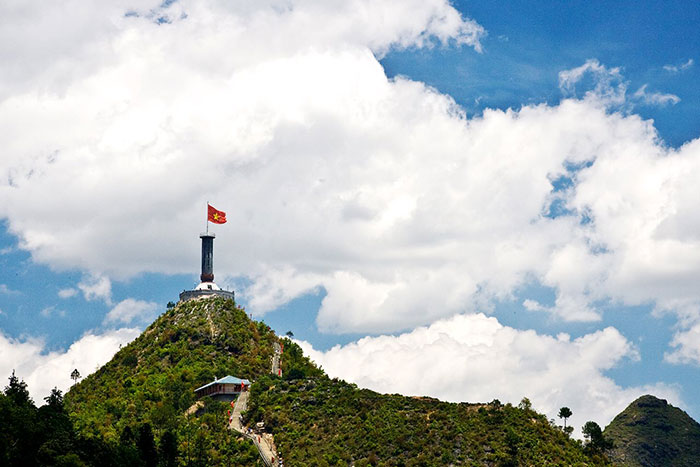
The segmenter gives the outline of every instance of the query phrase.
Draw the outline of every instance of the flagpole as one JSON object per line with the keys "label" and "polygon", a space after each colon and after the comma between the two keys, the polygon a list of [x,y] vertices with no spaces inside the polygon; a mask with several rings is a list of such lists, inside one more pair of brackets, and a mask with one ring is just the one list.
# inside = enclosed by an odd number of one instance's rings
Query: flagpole
{"label": "flagpole", "polygon": [[209,223],[208,218],[208,208],[209,204],[207,200],[207,212],[206,229],[206,234],[208,234],[208,227]]}

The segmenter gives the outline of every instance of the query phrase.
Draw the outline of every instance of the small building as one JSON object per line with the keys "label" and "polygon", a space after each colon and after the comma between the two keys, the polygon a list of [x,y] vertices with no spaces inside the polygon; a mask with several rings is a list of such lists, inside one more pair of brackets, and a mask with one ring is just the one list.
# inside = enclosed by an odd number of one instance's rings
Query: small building
{"label": "small building", "polygon": [[248,389],[251,383],[246,379],[242,379],[229,375],[228,375],[220,379],[216,379],[212,382],[195,389],[195,393],[198,399],[205,396],[210,396],[216,399],[227,400],[231,400],[242,392]]}

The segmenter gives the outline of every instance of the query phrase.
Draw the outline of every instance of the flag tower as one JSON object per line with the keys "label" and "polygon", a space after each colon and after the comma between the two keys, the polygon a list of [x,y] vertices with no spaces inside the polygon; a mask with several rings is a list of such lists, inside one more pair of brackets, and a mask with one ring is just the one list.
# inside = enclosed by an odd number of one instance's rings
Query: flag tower
{"label": "flag tower", "polygon": [[215,296],[221,296],[227,298],[234,299],[234,292],[221,289],[219,286],[214,283],[213,262],[213,242],[216,234],[209,232],[209,223],[222,224],[227,222],[225,212],[217,210],[207,203],[207,227],[205,233],[200,234],[202,244],[201,251],[201,266],[200,283],[192,290],[184,290],[179,296],[181,302],[193,299],[204,298]]}

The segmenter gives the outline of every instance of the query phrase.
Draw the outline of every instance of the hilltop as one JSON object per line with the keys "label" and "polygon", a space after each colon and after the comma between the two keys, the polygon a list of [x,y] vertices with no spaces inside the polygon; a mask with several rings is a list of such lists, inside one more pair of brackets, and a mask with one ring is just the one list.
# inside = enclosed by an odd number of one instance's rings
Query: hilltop
{"label": "hilltop", "polygon": [[617,415],[604,431],[605,436],[614,442],[615,446],[609,455],[616,465],[627,466],[697,466],[700,461],[700,425],[683,411],[652,395],[645,395],[632,402],[624,411]]}
{"label": "hilltop", "polygon": [[[146,424],[152,428],[156,445],[167,432],[176,438],[180,464],[209,465],[221,464],[252,465],[260,462],[250,442],[226,429],[227,404],[205,398],[203,407],[190,417],[184,415],[195,401],[194,389],[220,376],[229,374],[255,381],[250,392],[249,410],[243,415],[249,427],[263,421],[288,465],[519,465],[523,464],[590,465],[603,463],[602,459],[588,457],[580,443],[572,440],[531,408],[526,399],[518,407],[495,400],[488,404],[445,403],[435,399],[379,394],[327,376],[303,355],[301,348],[288,339],[281,339],[264,323],[254,321],[231,300],[216,298],[181,303],[165,312],[134,341],[120,350],[111,361],[75,386],[66,396],[66,406],[77,429],[82,434],[114,443],[126,442]],[[275,344],[285,345],[280,364],[284,378],[270,374]]]}
{"label": "hilltop", "polygon": [[189,408],[195,400],[193,389],[211,381],[217,376],[238,375],[253,380],[270,371],[269,363],[273,354],[273,344],[279,340],[272,330],[263,323],[250,320],[245,311],[235,306],[234,301],[219,299],[187,301],[166,311],[136,339],[120,350],[107,364],[72,388],[66,396],[66,404],[80,431],[104,437],[109,440],[116,439],[126,426],[148,421],[167,426],[172,425],[179,415]]}
{"label": "hilltop", "polygon": [[285,453],[289,465],[304,465],[310,459],[316,460],[318,465],[355,465],[418,466],[469,465],[506,466],[529,465],[592,465],[603,462],[600,458],[594,461],[585,455],[580,444],[570,439],[560,430],[552,426],[544,416],[535,412],[525,398],[518,407],[495,400],[487,404],[448,403],[431,398],[381,394],[335,379],[319,378],[282,381],[267,377],[253,385],[251,396],[253,402],[247,415],[250,422],[263,421],[275,434],[275,441],[281,453]]}
{"label": "hilltop", "polygon": [[[144,429],[152,432],[151,444],[161,446],[164,437],[174,438],[180,463],[186,465],[221,465],[233,458],[236,465],[262,465],[254,446],[246,440],[231,433],[227,428],[227,404],[207,398],[192,410],[196,398],[194,389],[226,375],[234,375],[254,380],[270,372],[270,362],[279,339],[267,325],[253,320],[230,299],[212,298],[181,303],[167,310],[136,339],[118,351],[108,363],[76,385],[66,394],[65,405],[78,433],[86,437],[104,441],[111,454],[103,456],[108,465],[139,464],[132,448],[139,448],[139,435]],[[301,375],[322,373],[307,360],[302,358],[295,362],[287,362],[286,367]],[[187,410],[194,413],[186,417]]]}
{"label": "hilltop", "polygon": [[[700,455],[700,426],[682,411],[651,395],[638,399],[612,421],[603,434],[597,424],[588,444],[573,440],[544,416],[534,411],[526,397],[516,406],[496,400],[486,403],[446,403],[430,397],[407,397],[395,394],[380,394],[328,376],[304,355],[302,349],[290,339],[278,337],[265,323],[254,321],[230,299],[212,298],[188,301],[169,308],[134,341],[120,349],[108,363],[76,385],[64,397],[55,389],[44,406],[36,408],[24,383],[13,375],[0,397],[0,465],[43,465],[156,466],[265,465],[247,431],[255,427],[268,442],[268,455],[283,456],[286,466],[424,466],[609,465],[605,452],[619,465],[696,465]],[[229,374],[254,382],[237,402],[229,420],[230,405],[207,396],[196,401],[195,389]],[[612,451],[606,451],[610,440],[616,445]]]}

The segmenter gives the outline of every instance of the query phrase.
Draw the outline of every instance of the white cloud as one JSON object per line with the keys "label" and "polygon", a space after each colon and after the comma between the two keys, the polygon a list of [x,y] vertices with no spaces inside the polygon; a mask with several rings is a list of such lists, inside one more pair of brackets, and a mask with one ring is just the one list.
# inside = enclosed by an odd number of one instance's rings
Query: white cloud
{"label": "white cloud", "polygon": [[22,293],[18,291],[10,288],[10,287],[5,284],[0,284],[0,294],[11,295],[17,295]]}
{"label": "white cloud", "polygon": [[78,290],[74,288],[65,288],[67,289],[62,289],[58,291],[58,296],[63,299],[65,299],[73,297],[77,295],[78,294]]}
{"label": "white cloud", "polygon": [[639,360],[638,351],[612,326],[572,340],[566,333],[555,337],[528,331],[521,331],[501,325],[495,318],[477,314],[454,316],[397,336],[366,337],[348,345],[335,347],[325,352],[316,351],[307,342],[299,342],[303,349],[332,376],[336,376],[380,392],[398,392],[405,395],[427,395],[450,401],[488,402],[495,398],[516,404],[524,397],[530,398],[535,408],[554,419],[561,406],[569,406],[575,414],[569,421],[580,437],[580,428],[587,420],[595,420],[603,427],[636,397],[648,392],[681,404],[677,389],[661,384],[622,388],[604,373],[627,359]]}
{"label": "white cloud", "polygon": [[77,286],[82,292],[86,301],[102,300],[111,305],[111,282],[109,278],[105,276],[92,274],[94,275],[86,275]]}
{"label": "white cloud", "polygon": [[[700,139],[673,150],[660,141],[652,123],[633,114],[611,111],[631,101],[622,72],[593,60],[558,75],[567,97],[558,106],[536,105],[505,111],[486,109],[481,117],[469,118],[452,99],[423,84],[402,78],[388,79],[377,58],[393,47],[421,47],[457,42],[479,49],[484,30],[442,0],[294,0],[284,3],[181,0],[163,9],[160,1],[140,2],[135,16],[125,16],[133,2],[65,2],[1,2],[0,55],[4,71],[0,78],[0,215],[34,260],[56,268],[86,271],[78,288],[58,291],[62,299],[77,294],[112,305],[111,282],[144,273],[196,273],[199,267],[198,238],[206,199],[227,212],[229,224],[217,227],[215,268],[218,280],[245,275],[252,283],[244,292],[253,313],[264,313],[305,293],[326,290],[317,321],[322,331],[393,332],[433,323],[396,337],[369,338],[313,356],[328,372],[380,391],[431,395],[449,400],[488,401],[495,398],[516,403],[525,395],[552,418],[563,404],[574,409],[574,427],[592,418],[603,425],[636,396],[648,391],[678,404],[676,389],[657,384],[623,389],[604,373],[626,359],[640,358],[633,346],[613,327],[575,339],[514,330],[482,315],[453,315],[488,309],[495,299],[510,298],[522,285],[533,280],[554,290],[555,302],[549,307],[528,299],[522,306],[571,321],[600,321],[596,303],[607,300],[623,305],[649,304],[677,314],[682,322],[666,358],[674,364],[699,361],[695,321],[700,315],[700,213],[697,208],[700,167]],[[38,403],[54,385],[67,389],[73,367],[86,375],[139,333],[134,328],[84,336],[64,352],[45,352],[42,341],[0,338],[0,371],[25,377]],[[155,304],[127,298],[113,307],[104,323],[128,323],[155,314]],[[673,103],[671,97],[642,89],[637,99]],[[564,206],[566,215],[548,217],[555,200]],[[553,181],[562,178],[572,181],[567,189],[554,191]],[[163,15],[170,24],[154,24]]]}
{"label": "white cloud", "polygon": [[[44,2],[8,0],[0,4],[0,14],[4,19],[0,34],[0,55],[3,59],[3,74],[0,78],[0,99],[31,90],[65,95],[75,82],[87,79],[104,67],[126,58],[127,66],[144,67],[155,53],[174,62],[184,60],[224,79],[239,65],[279,56],[287,56],[308,48],[340,45],[369,47],[379,55],[391,47],[430,46],[433,42],[466,44],[480,50],[480,39],[485,33],[482,27],[471,20],[464,18],[444,0],[305,0],[242,2],[221,2],[214,0],[181,0],[164,7],[161,0],[130,1],[126,0],[81,2],[74,0],[56,1],[47,6]],[[170,24],[158,25],[157,18],[166,18]],[[166,74],[170,65],[163,63]]]}
{"label": "white cloud", "polygon": [[116,305],[106,316],[104,322],[107,324],[117,322],[127,324],[131,323],[135,320],[142,322],[150,322],[156,316],[158,309],[158,303],[150,302],[127,298]]}
{"label": "white cloud", "polygon": [[522,302],[523,307],[529,311],[548,311],[550,307],[547,307],[536,301],[531,299],[527,299]]}
{"label": "white cloud", "polygon": [[[589,59],[582,66],[559,72],[559,87],[568,96],[577,96],[577,85],[583,84],[583,89],[588,89],[584,95],[584,99],[594,103],[598,103],[607,107],[618,108],[625,106],[629,107],[637,103],[658,106],[674,105],[680,102],[680,98],[673,94],[654,92],[647,92],[647,84],[642,85],[634,94],[628,97],[627,92],[628,83],[625,79],[619,67],[608,68],[595,59]],[[584,81],[590,76],[590,82]]]}
{"label": "white cloud", "polygon": [[700,323],[696,323],[685,329],[677,332],[674,336],[670,345],[674,349],[665,353],[664,360],[673,364],[689,364],[700,365]]}
{"label": "white cloud", "polygon": [[668,105],[674,105],[680,102],[680,98],[673,94],[667,94],[656,92],[649,93],[646,91],[647,85],[645,84],[638,89],[634,94],[633,97],[646,104],[651,105],[665,106]]}
{"label": "white cloud", "polygon": [[665,70],[673,73],[677,73],[681,71],[685,70],[689,68],[694,65],[694,60],[691,58],[686,61],[686,62],[679,65],[672,65],[668,64],[663,66]]}
{"label": "white cloud", "polygon": [[[288,2],[289,9],[263,2],[230,4],[184,0],[160,10],[156,3],[141,6],[138,17],[123,17],[128,5],[117,3],[102,10],[92,5],[75,18],[59,7],[12,10],[12,24],[30,24],[28,32],[17,29],[19,48],[0,52],[14,72],[4,75],[0,100],[0,142],[4,151],[0,169],[0,214],[34,260],[59,268],[94,272],[79,287],[87,299],[111,300],[111,282],[146,272],[197,273],[198,239],[206,199],[228,213],[229,224],[216,227],[216,277],[246,276],[253,283],[245,291],[253,312],[262,313],[309,291],[327,291],[317,320],[322,331],[395,332],[462,312],[487,309],[494,299],[507,298],[532,279],[555,290],[555,304],[544,309],[566,320],[600,320],[595,303],[653,304],[662,309],[700,304],[700,232],[696,184],[700,171],[700,144],[696,139],[676,151],[660,141],[652,123],[632,114],[615,113],[600,103],[624,100],[626,84],[619,68],[609,68],[594,60],[559,75],[563,90],[572,92],[592,75],[594,88],[582,100],[566,99],[556,106],[538,105],[504,111],[487,109],[479,118],[468,118],[452,99],[425,85],[402,78],[388,79],[376,57],[391,47],[429,46],[431,41],[465,43],[477,48],[482,30],[443,1]],[[548,218],[553,201],[561,202],[568,214]],[[568,189],[554,192],[553,181],[563,177],[572,180]],[[40,26],[56,43],[36,44]],[[167,15],[171,24],[155,25],[153,15]]]}
{"label": "white cloud", "polygon": [[71,383],[70,374],[76,367],[84,378],[110,359],[118,349],[120,345],[124,345],[134,339],[141,332],[137,329],[122,328],[97,335],[93,334],[87,334],[72,344],[66,351],[47,351],[42,340],[34,338],[22,340],[13,339],[0,334],[0,354],[4,356],[0,361],[0,374],[9,377],[14,369],[18,378],[26,381],[31,395],[37,405],[44,404],[43,398],[47,396],[53,387],[57,387],[63,391],[69,390]]}
{"label": "white cloud", "polygon": [[601,102],[607,105],[620,105],[624,103],[627,86],[619,67],[608,68],[595,59],[589,59],[582,66],[559,72],[559,83],[560,89],[568,95],[572,96],[576,96],[576,85],[582,81],[587,76],[591,76],[593,81],[594,87],[586,92],[585,98],[591,100]]}

